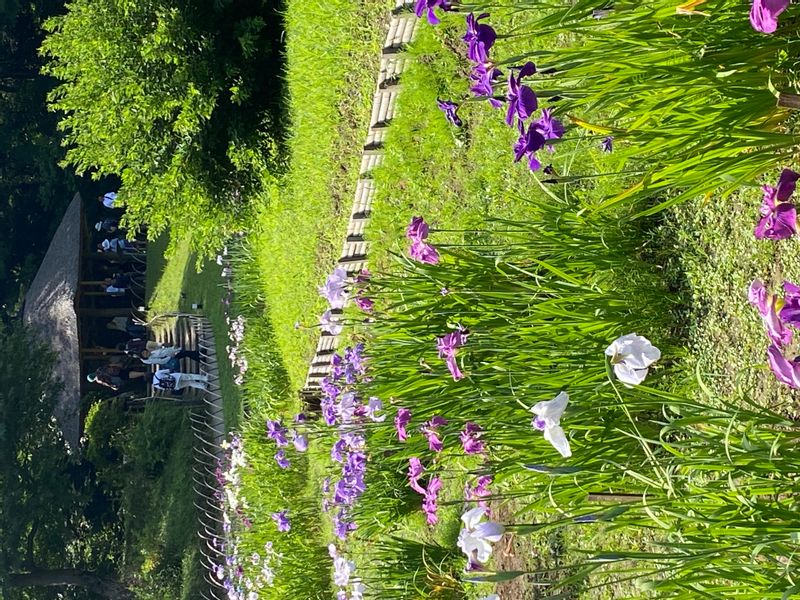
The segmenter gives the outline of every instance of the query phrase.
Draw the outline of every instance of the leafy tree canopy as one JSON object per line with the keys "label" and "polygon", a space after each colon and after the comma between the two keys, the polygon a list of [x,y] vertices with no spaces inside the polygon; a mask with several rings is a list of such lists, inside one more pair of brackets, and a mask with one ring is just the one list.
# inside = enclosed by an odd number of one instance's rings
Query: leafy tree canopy
{"label": "leafy tree canopy", "polygon": [[279,55],[280,22],[274,0],[73,0],[67,3],[67,14],[48,20],[45,27],[49,34],[41,48],[48,61],[44,71],[62,81],[50,96],[52,108],[61,111],[68,161],[80,173],[90,172],[95,177],[113,174],[121,176],[120,199],[126,204],[128,226],[148,225],[152,237],[169,226],[179,237],[191,233],[198,249],[210,252],[247,221],[254,198],[262,194],[276,163],[276,115],[280,106]]}

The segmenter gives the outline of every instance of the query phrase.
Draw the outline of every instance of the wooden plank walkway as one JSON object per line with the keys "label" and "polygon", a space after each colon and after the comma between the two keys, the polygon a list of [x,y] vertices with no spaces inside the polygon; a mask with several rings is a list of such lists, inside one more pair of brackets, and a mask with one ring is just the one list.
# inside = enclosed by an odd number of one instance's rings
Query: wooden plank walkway
{"label": "wooden plank walkway", "polygon": [[[350,218],[340,257],[336,266],[345,268],[352,277],[367,268],[369,244],[365,234],[375,193],[375,183],[371,176],[371,171],[383,162],[383,146],[389,126],[394,116],[400,90],[399,79],[409,59],[402,52],[415,36],[420,26],[420,20],[413,13],[414,0],[396,0],[383,46],[368,130],[364,145]],[[315,355],[312,360],[301,396],[313,404],[319,397],[321,380],[331,373],[330,359],[338,345],[338,337],[323,332],[320,336]]]}

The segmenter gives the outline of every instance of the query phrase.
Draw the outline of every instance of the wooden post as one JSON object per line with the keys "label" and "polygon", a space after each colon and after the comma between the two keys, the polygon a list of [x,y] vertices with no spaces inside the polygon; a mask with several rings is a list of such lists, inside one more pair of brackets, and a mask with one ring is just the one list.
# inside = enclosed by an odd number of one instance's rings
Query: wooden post
{"label": "wooden post", "polygon": [[779,92],[777,106],[794,110],[800,110],[800,95],[787,93],[783,92]]}

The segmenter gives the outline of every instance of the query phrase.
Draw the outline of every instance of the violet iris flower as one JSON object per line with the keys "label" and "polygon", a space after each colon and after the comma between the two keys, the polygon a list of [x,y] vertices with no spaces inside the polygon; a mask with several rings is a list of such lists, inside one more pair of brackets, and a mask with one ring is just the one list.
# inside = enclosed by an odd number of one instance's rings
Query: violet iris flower
{"label": "violet iris flower", "polygon": [[452,10],[452,3],[447,0],[417,0],[415,7],[415,15],[420,18],[427,13],[427,19],[430,25],[439,25],[440,21],[434,10],[438,8],[445,12]]}
{"label": "violet iris flower", "polygon": [[374,310],[374,301],[368,297],[359,295],[354,300],[354,302],[359,309],[365,312],[370,313]]}
{"label": "violet iris flower", "polygon": [[538,131],[534,125],[531,125],[526,132],[523,124],[519,121],[518,126],[520,136],[513,148],[515,157],[513,162],[518,162],[524,157],[528,157],[528,166],[531,171],[536,171],[541,167],[541,163],[536,156],[536,152],[545,146],[546,140],[542,133]]}
{"label": "violet iris flower", "polygon": [[413,241],[426,239],[429,234],[429,227],[423,217],[413,216],[411,221],[406,230],[406,237]]}
{"label": "violet iris flower", "polygon": [[789,169],[783,169],[781,173],[776,187],[766,185],[762,187],[764,193],[762,205],[760,209],[762,217],[755,229],[754,234],[757,239],[768,239],[773,240],[786,239],[797,233],[797,212],[795,206],[788,201],[795,189],[796,183],[800,175]]}
{"label": "violet iris flower", "polygon": [[275,421],[267,420],[266,423],[267,433],[267,437],[273,440],[278,447],[283,447],[288,446],[289,442],[286,436],[286,430],[282,425],[280,421]]}
{"label": "violet iris flower", "polygon": [[419,484],[419,480],[424,472],[424,468],[419,458],[415,457],[409,457],[409,467],[408,474],[409,484],[412,489],[423,495],[426,493],[425,489]]}
{"label": "violet iris flower", "polygon": [[457,114],[457,110],[459,109],[460,105],[450,101],[437,99],[437,106],[444,114],[447,121],[457,127],[463,127],[463,122]]}
{"label": "violet iris flower", "polygon": [[454,380],[459,380],[464,377],[459,368],[455,358],[458,348],[464,345],[467,339],[467,333],[461,331],[453,332],[437,338],[437,346],[439,357],[445,359],[448,368]]}
{"label": "violet iris flower", "polygon": [[438,436],[437,429],[442,426],[447,425],[448,421],[442,417],[438,416],[434,416],[430,421],[423,423],[420,429],[428,441],[430,450],[439,453],[443,448],[443,444],[441,440]]}
{"label": "violet iris flower", "polygon": [[291,431],[292,442],[295,448],[299,452],[305,452],[308,448],[308,439],[303,435],[299,434],[295,431]]}
{"label": "violet iris flower", "polygon": [[475,17],[472,12],[466,16],[466,23],[467,29],[463,39],[468,45],[467,55],[470,60],[476,63],[486,63],[489,59],[489,51],[494,44],[497,36],[495,31],[491,26],[477,22],[490,16],[487,12]]}
{"label": "violet iris flower", "polygon": [[276,523],[279,532],[288,532],[291,528],[290,521],[288,517],[288,510],[285,510],[270,514],[272,518]]}
{"label": "violet iris flower", "polygon": [[776,31],[778,24],[777,17],[790,5],[790,0],[753,0],[749,17],[752,27],[759,32],[769,34]]}
{"label": "violet iris flower", "polygon": [[286,469],[290,467],[290,462],[288,459],[284,450],[280,449],[274,456],[276,462],[281,469]]}
{"label": "violet iris flower", "polygon": [[334,313],[330,310],[326,310],[320,318],[319,323],[322,330],[335,336],[340,334],[344,328],[339,319],[338,315]]}
{"label": "violet iris flower", "polygon": [[769,365],[772,371],[780,382],[794,389],[800,389],[800,357],[796,357],[792,360],[786,359],[779,348],[774,344],[769,347],[767,352]]}
{"label": "violet iris flower", "polygon": [[383,405],[382,401],[378,398],[373,396],[369,398],[368,403],[365,414],[374,422],[383,422],[387,416],[384,414],[377,414],[383,411]]}
{"label": "violet iris flower", "polygon": [[347,298],[346,288],[347,286],[347,270],[338,266],[327,279],[325,285],[319,288],[320,295],[329,301],[331,308],[341,308],[345,305]]}
{"label": "violet iris flower", "polygon": [[464,450],[466,454],[471,455],[483,453],[485,449],[484,444],[479,439],[482,429],[476,424],[472,422],[467,422],[460,434],[460,438]]}
{"label": "violet iris flower", "polygon": [[603,152],[610,153],[613,151],[613,136],[607,136],[600,142],[600,147]]}
{"label": "violet iris flower", "polygon": [[780,347],[791,343],[792,339],[792,331],[785,326],[778,314],[780,300],[777,296],[768,293],[763,283],[759,280],[754,280],[751,284],[748,293],[748,300],[751,305],[756,307],[766,328],[768,336],[772,343]]}
{"label": "violet iris flower", "polygon": [[788,281],[784,281],[784,304],[779,313],[780,320],[784,322],[800,328],[800,287]]}
{"label": "violet iris flower", "polygon": [[411,411],[406,408],[400,408],[394,420],[396,430],[399,441],[407,441],[407,435],[406,426],[410,423],[411,417]]}
{"label": "violet iris flower", "polygon": [[490,104],[495,108],[501,107],[503,103],[494,97],[494,84],[496,80],[502,77],[502,72],[498,69],[484,63],[479,63],[473,67],[470,77],[473,84],[470,90],[475,96],[487,98]]}
{"label": "violet iris flower", "polygon": [[534,63],[529,62],[519,69],[518,77],[514,77],[513,71],[509,73],[507,97],[508,104],[506,118],[506,122],[509,127],[513,126],[516,117],[523,121],[528,119],[535,111],[538,107],[538,100],[534,92],[530,87],[521,84],[521,81],[524,76],[535,74],[536,70]]}
{"label": "violet iris flower", "polygon": [[490,495],[489,485],[492,483],[492,475],[485,475],[483,476],[479,476],[475,481],[474,485],[470,485],[469,481],[465,486],[465,499],[473,501],[482,499]]}
{"label": "violet iris flower", "polygon": [[420,240],[415,240],[412,244],[409,250],[409,255],[416,260],[423,263],[434,265],[439,263],[439,254],[435,247]]}
{"label": "violet iris flower", "polygon": [[[553,118],[551,109],[543,109],[540,118],[532,123],[531,127],[536,129],[547,140],[563,138],[564,130],[563,124],[557,119]],[[547,145],[548,150],[552,152],[553,149],[552,145]]]}
{"label": "violet iris flower", "polygon": [[442,486],[442,480],[438,477],[433,477],[430,481],[424,493],[423,506],[423,510],[426,515],[426,520],[429,526],[435,525],[438,521],[438,502],[437,504],[438,494]]}

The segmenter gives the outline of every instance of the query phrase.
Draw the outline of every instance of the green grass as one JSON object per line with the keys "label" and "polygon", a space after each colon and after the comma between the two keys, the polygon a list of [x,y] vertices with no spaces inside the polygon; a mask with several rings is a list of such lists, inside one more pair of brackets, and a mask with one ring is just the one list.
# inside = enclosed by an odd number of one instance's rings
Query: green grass
{"label": "green grass", "polygon": [[[380,50],[390,3],[383,0],[362,0],[358,2],[314,0],[310,2],[289,2],[286,11],[286,76],[290,137],[287,142],[289,167],[278,188],[254,225],[251,238],[257,263],[262,273],[263,291],[273,325],[275,341],[282,355],[294,390],[302,388],[316,342],[316,320],[325,308],[315,289],[323,282],[339,255],[353,199],[363,143],[366,137],[370,109],[377,78]],[[312,328],[296,330],[294,326],[298,322]]]}
{"label": "green grass", "polygon": [[[222,268],[213,261],[201,263],[201,272],[197,272],[196,256],[191,253],[189,241],[183,240],[178,242],[174,253],[165,260],[163,255],[168,243],[165,235],[149,245],[147,279],[148,316],[152,318],[157,315],[175,312],[197,313],[205,316],[211,324],[214,332],[221,388],[224,401],[224,417],[227,429],[234,429],[240,424],[242,409],[240,390],[233,382],[235,374],[227,357],[226,347],[229,343],[224,300],[227,295],[227,279],[221,277]],[[202,305],[202,309],[192,309],[193,304]]]}

